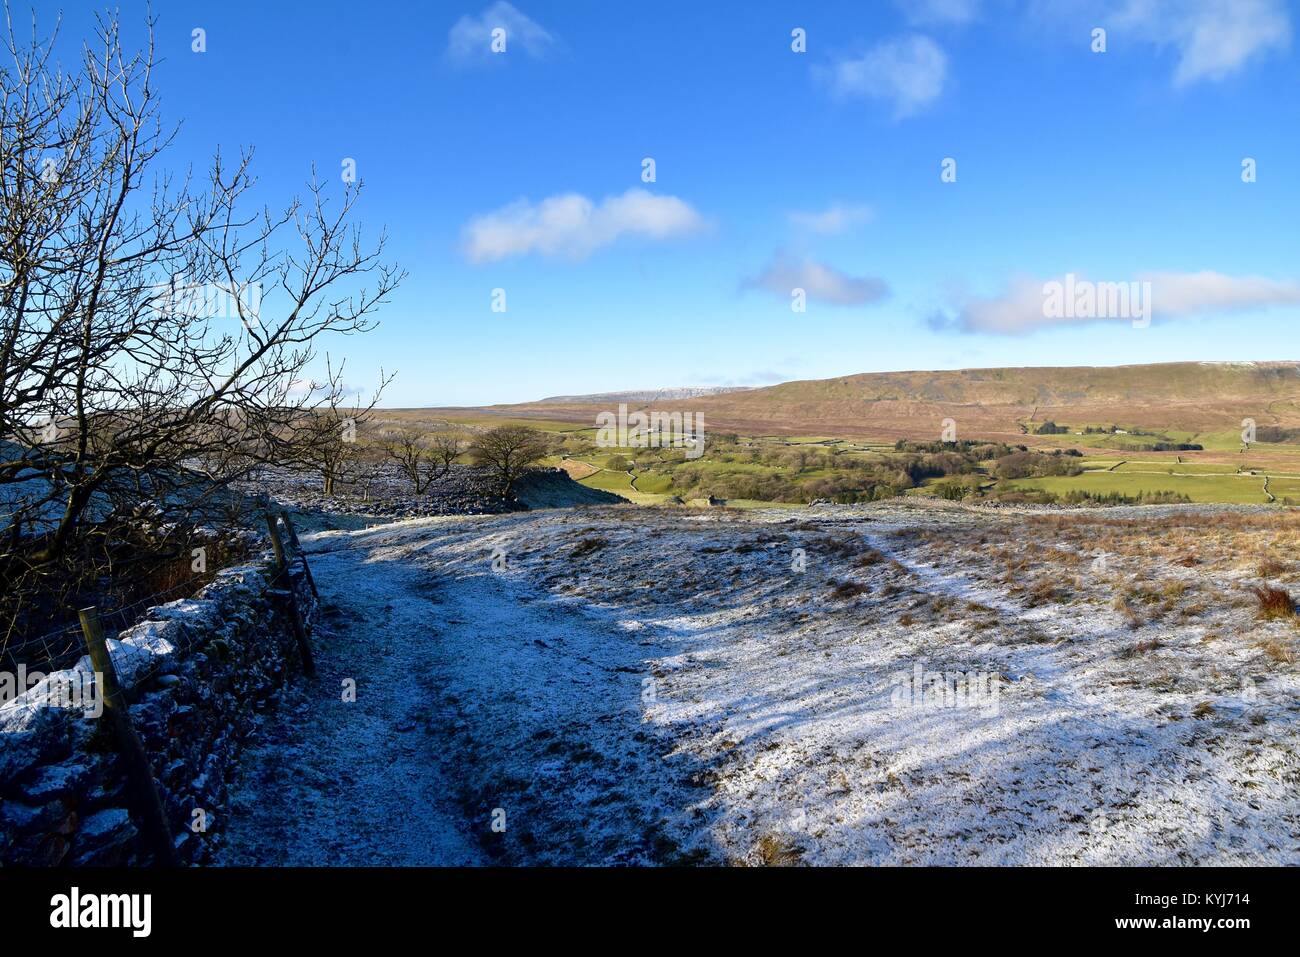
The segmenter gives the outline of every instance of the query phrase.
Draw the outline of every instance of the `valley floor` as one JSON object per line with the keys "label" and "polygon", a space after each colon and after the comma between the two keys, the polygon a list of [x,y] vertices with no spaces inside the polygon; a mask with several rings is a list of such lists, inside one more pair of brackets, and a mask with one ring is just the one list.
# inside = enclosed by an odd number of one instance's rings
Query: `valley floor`
{"label": "valley floor", "polygon": [[[315,641],[321,676],[269,717],[229,811],[218,861],[227,864],[678,864],[1300,864],[1300,680],[1295,620],[1258,620],[1251,585],[1296,585],[1300,520],[1293,511],[1155,507],[1037,514],[884,503],[871,507],[752,511],[595,507],[488,516],[431,518],[305,537],[324,606]],[[343,700],[348,679],[356,679],[356,701]]]}

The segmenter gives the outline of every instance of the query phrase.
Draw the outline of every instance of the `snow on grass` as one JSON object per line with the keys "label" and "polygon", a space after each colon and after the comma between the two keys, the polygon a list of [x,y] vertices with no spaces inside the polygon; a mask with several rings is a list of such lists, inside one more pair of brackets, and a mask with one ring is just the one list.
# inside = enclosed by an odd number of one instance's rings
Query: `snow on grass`
{"label": "snow on grass", "polygon": [[[390,694],[401,706],[373,714],[380,727],[399,713],[425,730],[420,746],[397,765],[420,780],[422,764],[437,765],[445,793],[419,796],[377,766],[350,790],[387,789],[386,801],[423,800],[485,860],[508,863],[973,864],[1297,863],[1300,810],[1295,622],[1257,620],[1247,586],[1258,582],[1261,554],[1295,545],[1297,524],[1289,514],[1132,508],[1050,515],[885,504],[870,507],[768,511],[599,508],[419,521],[311,537],[317,579],[348,616],[339,645],[323,640],[322,661],[406,687]],[[987,693],[956,708],[909,703],[898,694],[919,668],[923,675],[980,676]],[[353,713],[333,707],[326,731],[345,764],[352,746],[369,749],[363,763],[378,761],[390,744],[353,728]],[[493,812],[504,813],[505,832],[492,831]]]}

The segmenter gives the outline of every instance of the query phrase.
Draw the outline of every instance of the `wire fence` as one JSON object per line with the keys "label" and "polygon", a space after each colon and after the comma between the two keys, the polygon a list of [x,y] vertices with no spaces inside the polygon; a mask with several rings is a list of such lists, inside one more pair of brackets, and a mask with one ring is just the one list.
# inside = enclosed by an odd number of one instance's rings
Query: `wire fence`
{"label": "wire fence", "polygon": [[0,667],[7,669],[15,669],[20,665],[32,670],[48,672],[70,667],[86,652],[80,625],[70,625],[42,635],[9,641],[4,647]]}
{"label": "wire fence", "polygon": [[[73,667],[88,651],[80,623],[71,623],[45,633],[33,636],[21,636],[0,642],[0,670],[15,670],[21,665],[28,673],[37,672],[49,673]],[[205,588],[218,580],[215,573],[196,573],[193,577],[145,595],[138,595],[130,588],[131,582],[116,582],[127,593],[132,595],[131,599],[116,605],[108,605],[101,599],[95,606],[105,634],[111,638],[150,618],[153,609],[177,600],[198,597]],[[292,543],[285,543],[292,558],[286,557],[287,587],[293,588],[296,577],[309,574],[305,569],[308,552]],[[265,583],[252,598],[259,600],[286,584],[278,581],[272,562]],[[167,637],[174,642],[181,642],[180,650],[186,650],[187,629],[173,629]],[[251,562],[270,562],[268,555],[264,553]],[[137,672],[141,678],[148,677],[154,668],[147,672]]]}
{"label": "wire fence", "polygon": [[[0,648],[0,665],[8,666],[22,664],[29,670],[50,672],[71,667],[86,651],[81,626],[74,622],[41,635],[11,639]],[[209,583],[197,577],[114,606],[106,606],[102,601],[96,605],[106,631],[113,637],[147,617],[147,612],[153,608],[181,598],[192,597]]]}

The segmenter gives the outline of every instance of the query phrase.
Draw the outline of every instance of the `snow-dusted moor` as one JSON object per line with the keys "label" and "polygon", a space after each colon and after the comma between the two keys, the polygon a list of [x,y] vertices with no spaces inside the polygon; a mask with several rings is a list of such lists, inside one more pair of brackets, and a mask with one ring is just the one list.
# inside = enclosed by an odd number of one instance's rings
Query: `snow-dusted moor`
{"label": "snow-dusted moor", "polygon": [[1300,0],[565,0],[0,1],[0,917],[65,939],[69,930],[238,945],[349,946],[342,933],[512,930],[578,944],[659,933],[636,904],[671,902],[745,946],[717,904],[763,885],[776,917],[744,923],[757,934],[841,913],[912,931],[1081,941],[1091,932],[1281,928],[1292,897],[1266,888],[1281,868],[1300,867],[1300,354]]}
{"label": "snow-dusted moor", "polygon": [[[1292,553],[1300,523],[1258,510],[1131,509],[993,512],[940,504],[772,511],[583,508],[498,517],[420,519],[365,530],[318,532],[307,545],[323,592],[322,642],[341,651],[325,681],[334,686],[363,661],[372,690],[356,704],[314,708],[304,698],[280,713],[232,802],[241,815],[220,858],[227,863],[992,864],[1297,863],[1297,641],[1293,623],[1257,618],[1253,585],[1298,577]],[[474,823],[503,807],[509,827],[498,835]],[[291,826],[303,814],[317,824],[304,834]],[[967,675],[991,677],[966,695]]]}

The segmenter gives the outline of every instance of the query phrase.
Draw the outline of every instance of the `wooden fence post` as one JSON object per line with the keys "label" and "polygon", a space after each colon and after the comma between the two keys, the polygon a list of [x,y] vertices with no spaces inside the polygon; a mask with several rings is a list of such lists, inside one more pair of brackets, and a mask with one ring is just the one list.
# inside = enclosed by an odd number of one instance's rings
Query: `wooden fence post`
{"label": "wooden fence post", "polygon": [[304,571],[313,596],[319,599],[319,594],[304,551],[299,540],[289,514],[287,510],[281,509],[280,515],[289,537],[291,546],[301,560]]}
{"label": "wooden fence post", "polygon": [[147,837],[154,851],[155,866],[177,866],[178,861],[167,816],[144,747],[131,722],[127,700],[122,691],[105,639],[96,606],[80,609],[79,618],[94,671],[103,708],[103,715],[111,728],[126,769],[129,785],[135,796],[138,811],[143,819]]}
{"label": "wooden fence post", "polygon": [[295,637],[303,663],[304,671],[308,677],[315,677],[316,673],[314,658],[298,604],[285,558],[284,547],[274,513],[269,510],[265,513],[277,570],[277,580],[287,587],[287,602]]}

